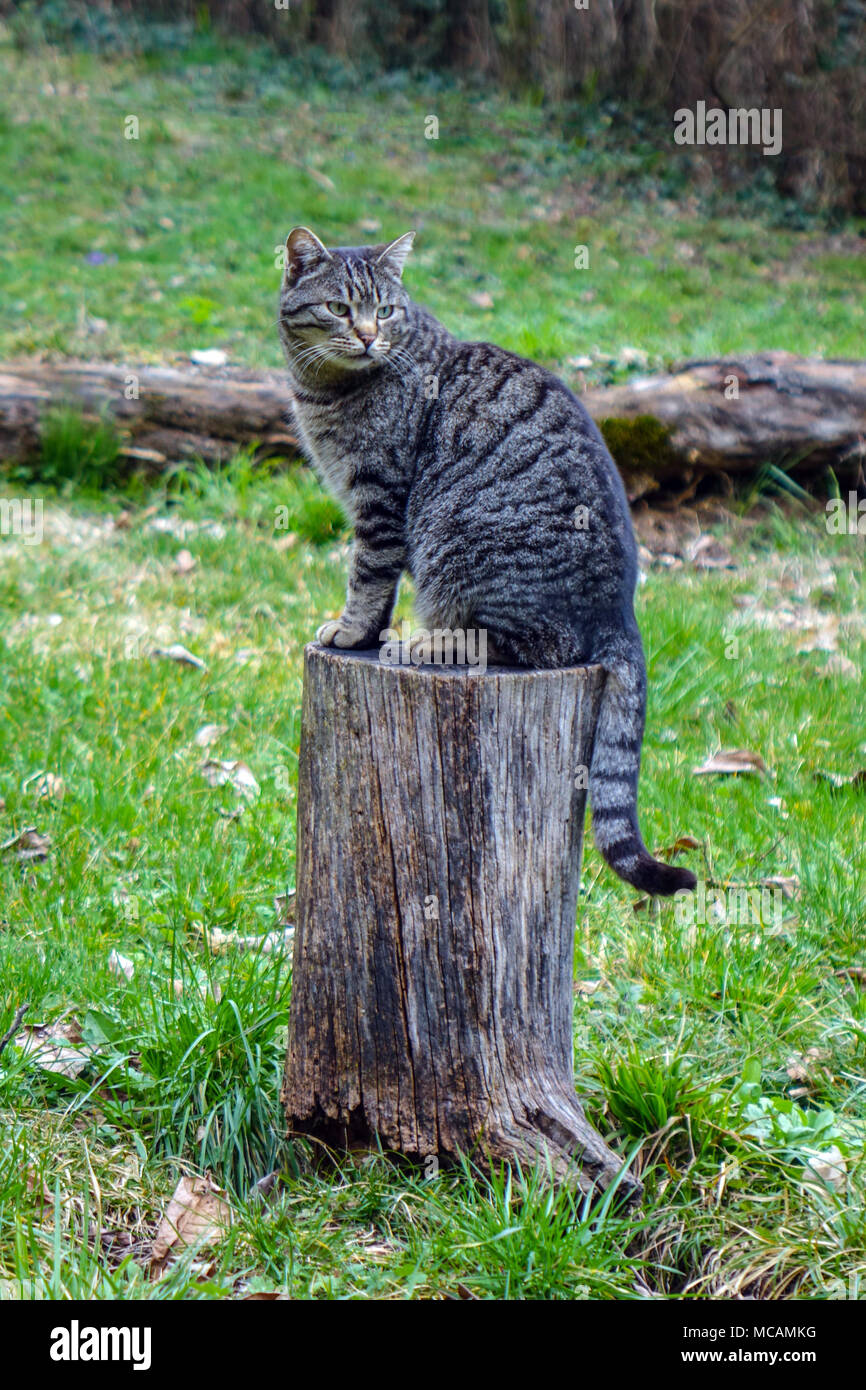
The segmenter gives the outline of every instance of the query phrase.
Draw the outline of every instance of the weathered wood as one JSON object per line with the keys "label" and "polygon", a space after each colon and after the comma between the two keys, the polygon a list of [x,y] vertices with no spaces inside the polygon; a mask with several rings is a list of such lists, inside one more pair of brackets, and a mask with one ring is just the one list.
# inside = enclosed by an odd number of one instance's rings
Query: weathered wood
{"label": "weathered wood", "polygon": [[[290,1133],[313,1135],[338,1148],[376,1144],[418,1160],[453,1160],[461,1153],[495,1161],[550,1162],[554,1172],[585,1189],[606,1187],[621,1173],[622,1161],[590,1126],[575,1095],[573,1071],[573,950],[588,766],[603,676],[599,668],[538,671],[382,665],[375,654],[341,652],[312,645],[306,648],[298,816],[297,892],[290,1033],[283,1095]],[[640,1185],[625,1173],[620,1190],[633,1199]]]}
{"label": "weathered wood", "polygon": [[[632,497],[661,486],[678,488],[713,472],[749,472],[775,461],[805,479],[830,464],[848,481],[862,468],[866,433],[866,362],[799,358],[780,351],[687,364],[666,375],[649,376],[621,386],[589,390],[582,398],[592,416],[601,423]],[[118,423],[128,455],[158,467],[195,455],[212,462],[226,458],[240,446],[256,446],[263,453],[294,453],[297,443],[287,419],[288,393],[284,373],[228,368],[129,367],[100,363],[23,361],[0,367],[0,463],[38,453],[42,417],[49,406],[65,401],[77,402],[94,419],[104,410]],[[128,397],[130,375],[134,377],[137,396]],[[729,394],[735,378],[737,396]]]}
{"label": "weathered wood", "polygon": [[105,415],[116,423],[126,454],[159,469],[172,462],[196,456],[211,463],[228,459],[241,446],[257,446],[265,453],[296,453],[298,443],[287,422],[289,403],[285,372],[253,372],[235,368],[127,366],[98,362],[57,362],[24,361],[0,366],[0,463],[38,455],[43,418],[49,408],[67,403],[80,407],[84,416],[95,420]]}
{"label": "weathered wood", "polygon": [[[627,484],[642,476],[651,486],[668,482],[685,483],[713,471],[748,474],[772,462],[804,478],[833,465],[845,477],[855,477],[864,466],[866,426],[866,362],[799,358],[781,351],[757,355],[688,362],[668,374],[643,377],[620,386],[588,391],[581,399],[595,420],[599,422]],[[641,422],[655,422],[661,429],[641,428]]]}

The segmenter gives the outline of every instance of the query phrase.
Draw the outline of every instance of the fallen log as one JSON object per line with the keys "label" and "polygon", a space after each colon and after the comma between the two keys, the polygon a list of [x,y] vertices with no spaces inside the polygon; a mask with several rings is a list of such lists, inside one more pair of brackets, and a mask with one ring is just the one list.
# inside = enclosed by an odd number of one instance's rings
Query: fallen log
{"label": "fallen log", "polygon": [[[806,480],[831,465],[845,482],[857,481],[866,456],[866,362],[801,358],[782,352],[769,353],[690,362],[668,373],[635,379],[624,385],[587,390],[581,399],[603,430],[633,498],[658,488],[696,487],[706,475],[750,473],[772,462]],[[46,413],[51,407],[71,402],[92,420],[108,415],[118,427],[121,453],[154,469],[195,456],[211,463],[228,458],[238,447],[255,447],[262,455],[293,454],[298,445],[288,420],[288,388],[284,372],[225,367],[133,367],[96,362],[21,361],[0,366],[0,463],[37,456]]]}
{"label": "fallen log", "polygon": [[118,428],[120,452],[157,470],[168,464],[195,457],[210,463],[226,460],[241,447],[254,446],[264,454],[296,453],[297,441],[287,423],[289,395],[284,371],[253,371],[239,368],[132,366],[95,362],[58,362],[24,361],[0,365],[0,462],[14,462],[38,456],[45,416],[54,407],[74,405],[88,419],[110,418]]}
{"label": "fallen log", "polygon": [[800,358],[781,351],[766,354],[688,362],[666,374],[637,378],[623,385],[588,391],[581,399],[599,424],[628,484],[644,480],[644,492],[664,483],[687,484],[711,473],[739,474],[754,472],[772,463],[807,479],[831,466],[846,480],[854,481],[861,475],[866,457],[866,362]]}

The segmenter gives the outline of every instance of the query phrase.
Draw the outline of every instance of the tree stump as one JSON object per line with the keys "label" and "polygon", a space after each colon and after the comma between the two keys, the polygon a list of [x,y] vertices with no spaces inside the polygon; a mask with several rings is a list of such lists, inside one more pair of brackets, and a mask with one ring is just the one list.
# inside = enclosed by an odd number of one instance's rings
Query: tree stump
{"label": "tree stump", "polygon": [[573,949],[588,768],[604,674],[598,667],[560,670],[384,665],[376,652],[342,652],[313,645],[306,647],[300,764],[296,911],[290,1032],[283,1095],[290,1134],[311,1135],[339,1149],[378,1145],[418,1161],[470,1157],[532,1165],[540,1160],[584,1191],[606,1188],[619,1175],[621,1195],[635,1200],[641,1187],[586,1119],[573,1089]]}

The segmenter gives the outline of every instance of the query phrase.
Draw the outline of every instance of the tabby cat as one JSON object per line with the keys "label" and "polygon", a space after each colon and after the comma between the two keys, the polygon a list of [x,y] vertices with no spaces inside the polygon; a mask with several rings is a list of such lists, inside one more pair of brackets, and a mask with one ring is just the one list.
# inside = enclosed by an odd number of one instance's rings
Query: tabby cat
{"label": "tabby cat", "polygon": [[619,474],[594,423],[568,387],[542,367],[491,344],[458,341],[402,288],[402,272],[414,238],[411,232],[384,246],[329,249],[306,227],[290,232],[280,302],[279,331],[289,366],[295,421],[307,456],[349,514],[355,531],[347,598],[341,617],[318,628],[319,642],[349,649],[376,646],[389,623],[401,574],[407,569],[415,582],[418,614],[427,629],[481,630],[506,665],[553,668],[598,662],[607,672],[588,780],[595,837],[603,857],[619,876],[647,893],[667,894],[696,886],[693,873],[655,860],[643,845],[637,821],[637,790],[646,696],[645,658],[632,604],[637,575],[636,546]]}

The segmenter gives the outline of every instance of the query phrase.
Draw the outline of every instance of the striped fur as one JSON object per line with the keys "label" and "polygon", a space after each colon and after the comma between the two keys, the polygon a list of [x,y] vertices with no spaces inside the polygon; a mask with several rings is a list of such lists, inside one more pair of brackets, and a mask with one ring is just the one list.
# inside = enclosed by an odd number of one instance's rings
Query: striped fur
{"label": "striped fur", "polygon": [[654,860],[641,840],[635,808],[646,699],[645,659],[632,605],[637,573],[635,543],[623,486],[597,428],[569,389],[544,368],[493,345],[458,341],[428,312],[409,300],[400,278],[412,235],[386,246],[326,249],[310,231],[299,227],[290,234],[280,306],[280,335],[289,366],[296,423],[306,454],[351,515],[355,537],[344,613],[318,630],[320,641],[344,647],[374,646],[389,623],[402,571],[413,576],[420,619],[427,628],[486,629],[489,644],[510,664],[543,667],[598,663],[607,671],[589,777],[595,839],[614,872],[644,891],[667,894],[696,885],[692,873]]}

